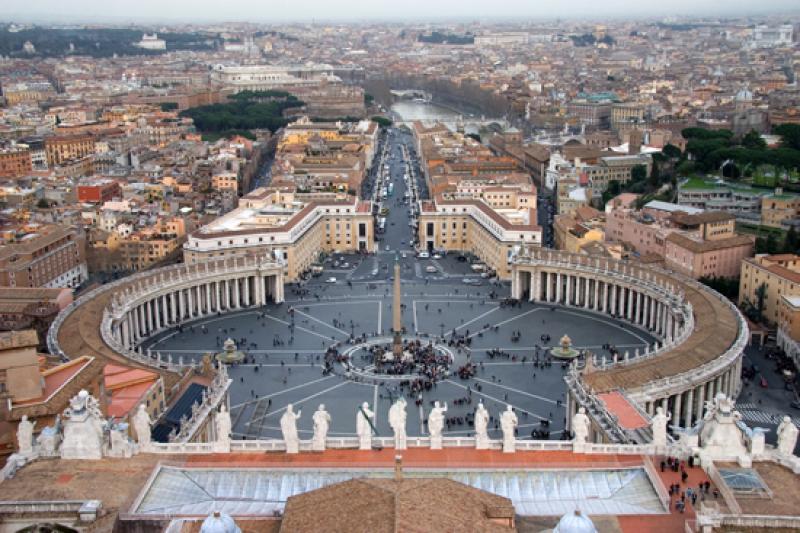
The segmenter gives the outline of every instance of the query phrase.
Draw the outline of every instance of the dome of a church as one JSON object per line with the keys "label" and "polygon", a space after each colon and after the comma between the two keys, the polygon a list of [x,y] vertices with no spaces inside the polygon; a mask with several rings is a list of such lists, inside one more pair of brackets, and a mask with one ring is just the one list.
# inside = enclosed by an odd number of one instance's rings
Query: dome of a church
{"label": "dome of a church", "polygon": [[597,533],[597,530],[591,520],[577,509],[572,513],[568,513],[563,516],[553,530],[553,533]]}
{"label": "dome of a church", "polygon": [[750,90],[746,88],[741,88],[736,95],[736,100],[741,102],[744,101],[753,101],[753,94]]}
{"label": "dome of a church", "polygon": [[217,511],[215,511],[204,520],[200,529],[200,533],[241,533],[240,529],[230,515]]}

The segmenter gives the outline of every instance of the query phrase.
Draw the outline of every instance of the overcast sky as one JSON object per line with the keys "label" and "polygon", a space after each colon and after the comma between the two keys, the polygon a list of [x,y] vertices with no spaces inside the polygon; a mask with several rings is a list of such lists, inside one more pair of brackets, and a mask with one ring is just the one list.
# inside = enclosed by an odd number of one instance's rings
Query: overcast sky
{"label": "overcast sky", "polygon": [[604,17],[684,15],[703,15],[726,16],[796,12],[800,11],[800,0],[514,0],[220,0],[0,0],[0,20],[48,21],[104,20],[120,22],[155,21],[253,21],[262,22],[296,20],[421,20],[429,19],[544,18],[562,17],[596,19]]}

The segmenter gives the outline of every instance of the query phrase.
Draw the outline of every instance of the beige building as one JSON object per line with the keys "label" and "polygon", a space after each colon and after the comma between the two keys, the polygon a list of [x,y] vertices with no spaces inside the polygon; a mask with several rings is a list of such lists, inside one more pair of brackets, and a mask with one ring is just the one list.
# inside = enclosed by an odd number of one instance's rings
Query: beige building
{"label": "beige building", "polygon": [[12,243],[0,247],[0,285],[14,287],[77,287],[87,279],[87,265],[85,255],[85,238],[82,232],[75,228],[55,226],[40,227],[37,232],[28,234]]}
{"label": "beige building", "polygon": [[580,207],[570,214],[556,216],[554,222],[554,244],[557,249],[579,254],[588,243],[602,243],[605,238],[605,217],[600,211],[590,207]]}
{"label": "beige building", "polygon": [[777,188],[775,193],[762,197],[761,202],[761,224],[772,227],[781,228],[783,222],[795,219],[800,208],[800,195],[783,193],[781,188]]}
{"label": "beige building", "polygon": [[184,246],[184,261],[190,264],[221,258],[272,253],[286,261],[285,275],[288,281],[294,281],[318,261],[321,252],[374,252],[374,226],[370,202],[360,201],[351,196],[320,193],[308,194],[285,192],[267,188],[259,188],[240,199],[239,207],[191,234]]}
{"label": "beige building", "polygon": [[502,279],[508,279],[511,273],[510,258],[522,245],[541,245],[542,228],[537,225],[535,206],[492,207],[486,199],[438,197],[435,201],[421,201],[418,231],[418,240],[420,248],[428,250],[439,250],[469,252],[480,258]]}
{"label": "beige building", "polygon": [[758,288],[763,285],[763,307],[762,314],[765,320],[772,325],[780,322],[780,302],[782,297],[789,297],[800,296],[800,256],[792,254],[783,254],[777,255],[759,254],[752,258],[747,258],[742,261],[739,292],[739,306],[743,305],[746,301],[755,306],[759,305]]}

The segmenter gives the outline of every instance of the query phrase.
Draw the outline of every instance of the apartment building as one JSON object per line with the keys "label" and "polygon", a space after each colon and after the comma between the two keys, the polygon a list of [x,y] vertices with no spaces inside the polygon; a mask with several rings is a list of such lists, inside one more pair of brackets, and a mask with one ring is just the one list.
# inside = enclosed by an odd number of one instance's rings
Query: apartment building
{"label": "apartment building", "polygon": [[17,145],[4,148],[0,148],[0,178],[18,178],[30,174],[33,168],[30,150],[26,147]]}
{"label": "apartment building", "polygon": [[512,255],[522,245],[541,245],[542,232],[541,227],[536,224],[536,207],[519,204],[512,206],[492,206],[485,198],[459,198],[440,196],[434,201],[421,201],[418,231],[418,241],[421,248],[431,251],[438,250],[469,252],[480,258],[502,279],[509,279],[511,273],[509,262]]}
{"label": "apartment building", "polygon": [[[743,306],[747,302],[754,306],[763,305],[762,315],[769,324],[778,324],[780,317],[780,302],[782,297],[795,297],[800,296],[800,256],[792,254],[759,254],[754,257],[744,259],[741,264],[741,268],[739,292],[739,305]],[[759,297],[763,290],[763,298]]]}
{"label": "apartment building", "polygon": [[286,280],[296,280],[320,259],[320,252],[374,252],[374,220],[371,213],[371,202],[360,201],[351,196],[324,193],[306,194],[269,188],[260,188],[241,198],[237,208],[191,234],[184,246],[184,261],[191,264],[218,258],[252,255],[273,254],[286,262]]}
{"label": "apartment building", "polygon": [[92,135],[88,134],[75,134],[71,135],[58,135],[45,138],[45,150],[47,157],[47,162],[49,166],[60,165],[68,161],[76,159],[81,159],[94,153],[94,139]]}
{"label": "apartment building", "polygon": [[777,188],[774,193],[766,195],[761,198],[761,224],[772,227],[779,228],[784,227],[784,224],[796,219],[800,208],[800,195],[794,194],[784,193],[781,188]]}
{"label": "apartment building", "polygon": [[100,204],[122,197],[122,190],[119,184],[116,180],[105,178],[83,180],[77,184],[77,200],[80,202]]}
{"label": "apartment building", "polygon": [[0,285],[12,287],[77,287],[87,279],[87,268],[85,246],[85,238],[82,232],[76,228],[57,226],[45,226],[23,236],[17,236],[15,240],[0,247]]}

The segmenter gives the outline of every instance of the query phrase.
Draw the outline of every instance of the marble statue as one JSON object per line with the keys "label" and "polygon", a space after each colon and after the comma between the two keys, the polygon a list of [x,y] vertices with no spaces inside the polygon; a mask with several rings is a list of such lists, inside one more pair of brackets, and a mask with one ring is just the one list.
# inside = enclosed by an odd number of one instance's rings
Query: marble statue
{"label": "marble statue", "polygon": [[580,407],[577,413],[572,416],[573,447],[575,451],[581,451],[587,442],[589,436],[590,426],[590,421],[585,411],[585,407]]}
{"label": "marble statue", "polygon": [[474,421],[476,445],[476,449],[488,449],[489,447],[488,427],[489,419],[489,414],[481,401],[479,403],[475,413]]}
{"label": "marble statue", "polygon": [[144,404],[140,404],[136,413],[133,419],[133,424],[138,444],[141,451],[147,451],[150,447],[152,441],[151,432],[151,428],[152,422]]}
{"label": "marble statue", "polygon": [[444,426],[444,414],[448,410],[447,405],[441,406],[439,401],[436,401],[433,408],[429,414],[428,419],[428,429],[431,441],[430,449],[442,449],[442,433]]}
{"label": "marble statue", "polygon": [[663,407],[660,406],[656,408],[656,413],[652,418],[651,422],[652,434],[652,444],[660,449],[667,445],[667,424],[671,418],[671,414],[665,414]]}
{"label": "marble statue", "polygon": [[395,450],[406,450],[406,421],[407,417],[406,408],[407,403],[404,397],[401,397],[393,403],[389,410],[388,415],[389,424],[394,433]]}
{"label": "marble statue", "polygon": [[123,458],[130,458],[136,453],[136,446],[128,435],[128,424],[123,422],[116,424],[111,424],[109,431],[109,447],[107,454],[112,457]]}
{"label": "marble statue", "polygon": [[18,453],[22,455],[29,456],[33,454],[33,434],[35,423],[28,420],[27,415],[23,415],[18,425],[17,432]]}
{"label": "marble statue", "polygon": [[326,410],[324,404],[320,404],[317,410],[312,417],[313,425],[312,450],[317,451],[324,451],[326,447],[326,438],[330,426],[331,418],[330,414]]}
{"label": "marble statue", "polygon": [[225,453],[230,452],[231,434],[232,423],[231,422],[230,413],[224,403],[220,407],[219,411],[215,415],[215,428],[216,432],[215,451],[219,453]]}
{"label": "marble statue", "polygon": [[720,391],[711,402],[706,402],[707,411],[703,419],[699,437],[700,447],[699,454],[701,465],[705,466],[715,461],[738,461],[740,466],[747,467],[751,466],[751,459],[745,441],[745,434],[739,426],[742,417],[740,413],[734,410],[734,402]]}
{"label": "marble statue", "polygon": [[39,454],[45,456],[53,456],[57,455],[58,450],[61,440],[61,433],[62,427],[60,415],[57,415],[54,424],[43,428],[39,434],[37,440]]}
{"label": "marble statue", "polygon": [[510,403],[500,417],[500,423],[503,435],[503,453],[511,453],[515,452],[515,431],[518,424],[518,417],[514,412]]}
{"label": "marble statue", "polygon": [[778,438],[777,443],[777,448],[779,453],[789,456],[793,455],[798,437],[798,430],[789,416],[784,416],[783,419],[777,429],[777,434]]}
{"label": "marble statue", "polygon": [[294,412],[292,404],[288,403],[285,412],[282,416],[280,422],[281,429],[286,448],[286,453],[291,454],[295,454],[299,453],[299,439],[296,425],[298,420],[301,416],[302,411]]}
{"label": "marble statue", "polygon": [[359,450],[370,450],[372,447],[372,420],[375,416],[375,413],[370,410],[368,402],[363,402],[356,415],[356,432],[359,439]]}
{"label": "marble statue", "polygon": [[737,424],[744,433],[749,443],[749,451],[751,456],[755,457],[763,454],[765,450],[765,434],[771,430],[769,428],[757,427],[751,428],[741,421],[737,423]]}
{"label": "marble statue", "polygon": [[101,459],[103,454],[105,428],[106,422],[100,410],[98,401],[85,390],[81,390],[70,402],[70,406],[64,411],[64,423],[63,440],[60,451],[62,459],[78,459],[93,460]]}

